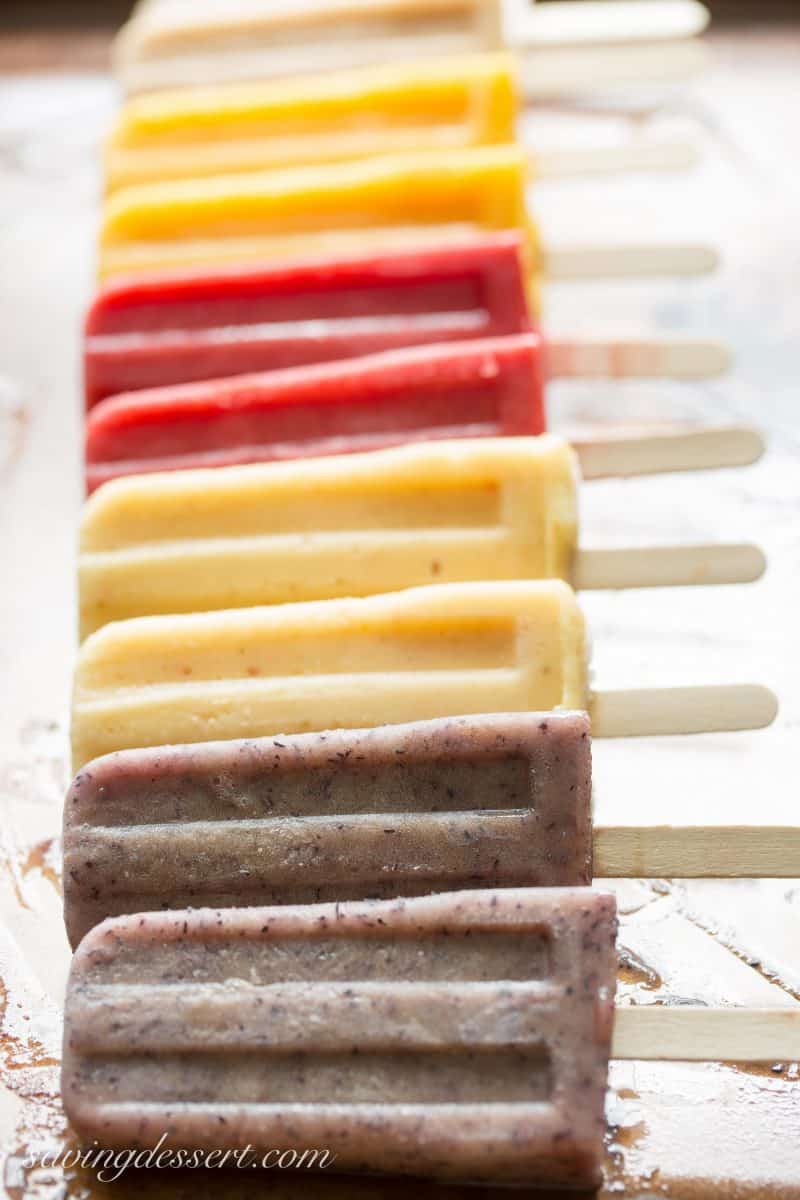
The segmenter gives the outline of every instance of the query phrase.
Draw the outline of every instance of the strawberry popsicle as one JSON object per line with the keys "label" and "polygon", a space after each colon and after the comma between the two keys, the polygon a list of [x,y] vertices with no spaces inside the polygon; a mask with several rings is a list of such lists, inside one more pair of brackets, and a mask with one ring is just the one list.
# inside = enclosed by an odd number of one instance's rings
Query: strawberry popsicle
{"label": "strawberry popsicle", "polygon": [[87,406],[116,393],[337,360],[416,344],[501,336],[531,330],[522,266],[522,242],[516,233],[497,233],[421,250],[383,251],[364,256],[306,259],[294,263],[183,272],[111,283],[101,290],[87,314],[85,333],[85,385]]}
{"label": "strawberry popsicle", "polygon": [[345,453],[431,439],[543,433],[545,426],[539,338],[533,333],[514,336],[419,347],[337,362],[140,391],[107,399],[90,411],[86,432],[87,482],[90,490],[116,476],[197,467],[216,466]]}
{"label": "strawberry popsicle", "polygon": [[73,960],[66,1000],[62,1089],[66,1114],[82,1140],[110,1147],[252,1148],[328,1148],[335,1170],[399,1173],[454,1179],[589,1186],[599,1182],[605,1126],[604,1103],[614,1015],[616,911],[614,897],[584,888],[469,891],[411,899],[275,908],[209,909],[118,918],[90,932]]}
{"label": "strawberry popsicle", "polygon": [[120,752],[90,763],[73,781],[64,809],[64,917],[72,946],[105,917],[164,908],[229,907],[416,895],[481,886],[571,886],[591,883],[591,768],[588,718],[582,712],[477,716],[355,730]]}

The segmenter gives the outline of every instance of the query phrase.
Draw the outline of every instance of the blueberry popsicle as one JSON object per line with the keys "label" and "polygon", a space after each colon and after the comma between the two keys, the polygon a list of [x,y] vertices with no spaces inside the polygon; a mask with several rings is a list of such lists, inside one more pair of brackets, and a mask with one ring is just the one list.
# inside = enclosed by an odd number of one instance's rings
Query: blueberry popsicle
{"label": "blueberry popsicle", "polygon": [[588,717],[583,713],[478,715],[366,729],[119,752],[89,764],[73,781],[64,808],[64,917],[72,946],[105,917],[164,908],[229,907],[415,895],[483,886],[571,886],[591,883],[591,773]]}
{"label": "blueberry popsicle", "polygon": [[102,486],[87,502],[81,523],[79,565],[81,636],[110,621],[134,617],[368,595],[424,584],[497,579],[564,579],[581,586],[610,587],[739,582],[761,575],[765,562],[758,547],[717,545],[578,549],[578,458],[565,440],[545,434],[535,438],[474,438],[419,443],[370,453],[198,471],[130,476]]}
{"label": "blueberry popsicle", "polygon": [[128,187],[112,195],[105,204],[100,234],[99,273],[101,279],[196,266],[257,263],[318,254],[342,255],[403,247],[419,248],[446,244],[478,232],[517,231],[524,243],[526,272],[532,302],[536,303],[541,277],[570,278],[700,274],[714,268],[718,256],[706,246],[668,244],[582,245],[541,246],[526,201],[527,157],[517,146],[483,146],[464,149],[399,153],[355,161],[168,181]]}
{"label": "blueberry popsicle", "polygon": [[[477,234],[451,245],[243,267],[200,268],[112,282],[101,289],[87,314],[84,345],[84,374],[87,408],[118,393],[340,360],[410,346],[531,333],[532,319],[526,297],[521,238],[515,233]],[[546,358],[536,377],[646,377],[701,378],[720,373],[729,363],[725,348],[714,342],[685,339],[605,339],[584,337],[539,339],[531,353]],[[108,438],[116,423],[134,418],[129,401],[117,403],[89,422],[89,449],[98,425]]]}
{"label": "blueberry popsicle", "polygon": [[62,1088],[66,1112],[79,1137],[113,1147],[150,1147],[166,1132],[168,1145],[187,1148],[328,1147],[338,1170],[414,1174],[438,1178],[590,1186],[599,1181],[604,1129],[604,1103],[613,1019],[616,917],[613,897],[584,888],[485,890],[414,899],[300,907],[211,910],[123,917],[94,929],[81,944],[72,965],[66,1002]]}
{"label": "blueberry popsicle", "polygon": [[795,877],[800,847],[798,827],[592,825],[589,719],[586,713],[565,712],[486,714],[364,729],[121,751],[90,762],[75,778],[65,800],[63,839],[64,918],[71,946],[107,917],[152,910],[273,905],[418,895],[482,887],[582,886],[599,877]]}
{"label": "blueberry popsicle", "polygon": [[590,709],[596,737],[758,727],[775,719],[775,698],[767,689],[751,686],[588,692],[586,634],[582,613],[570,586],[559,580],[441,584],[359,599],[332,600],[112,622],[88,637],[78,653],[73,703],[72,738],[74,771],[98,756],[120,749],[371,726],[478,713]]}

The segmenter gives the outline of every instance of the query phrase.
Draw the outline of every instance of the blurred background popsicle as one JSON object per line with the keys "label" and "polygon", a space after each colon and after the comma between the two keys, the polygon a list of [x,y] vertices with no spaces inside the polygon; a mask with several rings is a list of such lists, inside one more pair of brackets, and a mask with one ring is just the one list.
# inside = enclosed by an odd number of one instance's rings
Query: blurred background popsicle
{"label": "blurred background popsicle", "polygon": [[526,0],[359,0],[295,0],[290,6],[269,0],[152,0],[139,6],[118,37],[114,54],[117,75],[126,91],[135,92],[353,68],[361,65],[496,50],[506,45],[519,54],[524,91],[529,98],[561,97],[634,82],[650,84],[687,76],[706,61],[697,37],[708,24],[708,10],[693,0],[659,0],[645,4],[595,2],[580,5],[585,12],[574,12],[574,4],[554,3],[534,6]]}
{"label": "blurred background popsicle", "polygon": [[589,709],[596,737],[754,728],[771,723],[777,710],[774,696],[761,686],[741,686],[589,693],[587,643],[582,613],[570,586],[559,580],[540,581],[442,584],[383,595],[174,616],[154,616],[110,623],[87,638],[78,652],[73,701],[72,738],[74,771],[97,756],[121,749],[343,728],[357,728],[437,717],[502,712]]}
{"label": "blurred background popsicle", "polygon": [[[84,348],[84,377],[87,407],[118,393],[348,358],[405,346],[511,335],[531,331],[533,320],[526,297],[521,238],[517,233],[479,234],[450,245],[244,267],[187,270],[112,282],[100,290],[87,313]],[[548,359],[539,369],[539,391],[548,377],[640,377],[705,378],[725,370],[731,356],[719,343],[694,339],[594,339],[550,337],[536,351]]]}
{"label": "blurred background popsicle", "polygon": [[[120,112],[104,151],[105,181],[108,194],[131,185],[357,159],[390,153],[512,143],[517,140],[518,98],[513,62],[507,55],[477,55],[408,63],[386,63],[375,67],[323,75],[156,93],[128,100]],[[691,142],[640,137],[607,146],[555,143],[526,148],[533,177],[598,173],[606,171],[681,168],[697,160]]]}
{"label": "blurred background popsicle", "polygon": [[104,487],[86,504],[81,529],[79,561],[81,636],[85,636],[106,622],[140,616],[234,608],[382,593],[425,584],[486,580],[562,578],[576,585],[613,588],[678,584],[738,583],[761,576],[765,563],[760,549],[745,545],[651,546],[578,549],[579,460],[565,440],[551,437],[474,438],[417,443],[385,451],[225,469],[133,476]]}
{"label": "blurred background popsicle", "polygon": [[477,232],[517,231],[522,239],[526,272],[534,304],[542,278],[564,279],[698,274],[713,269],[718,257],[707,245],[657,243],[541,246],[526,201],[527,162],[525,152],[515,146],[480,146],[471,148],[425,151],[274,171],[169,181],[126,188],[110,197],[105,205],[100,235],[99,272],[102,279],[198,265],[241,264],[329,253],[339,255],[397,248],[439,246]]}

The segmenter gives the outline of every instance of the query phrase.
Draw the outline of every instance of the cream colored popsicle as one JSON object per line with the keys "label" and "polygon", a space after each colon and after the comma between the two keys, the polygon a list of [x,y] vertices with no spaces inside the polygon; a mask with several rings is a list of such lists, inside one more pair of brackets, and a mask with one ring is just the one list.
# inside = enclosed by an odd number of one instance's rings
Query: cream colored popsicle
{"label": "cream colored popsicle", "polygon": [[333,600],[114,622],[88,637],[79,651],[75,677],[72,731],[74,771],[91,759],[119,749],[344,728],[358,728],[438,717],[494,712],[590,709],[596,736],[750,728],[772,722],[777,707],[771,693],[759,687],[679,689],[630,695],[589,691],[586,635],[583,617],[571,587],[560,580],[443,584],[360,599]]}
{"label": "cream colored popsicle", "polygon": [[646,4],[584,3],[576,15],[573,4],[553,3],[535,7],[525,0],[399,0],[295,0],[290,4],[264,0],[154,0],[140,5],[117,39],[114,55],[116,73],[126,90],[136,92],[347,69],[368,64],[420,59],[502,48],[504,41],[521,55],[526,96],[551,96],[618,84],[679,78],[697,69],[705,59],[694,39],[706,26],[709,12],[695,0],[651,0]]}
{"label": "cream colored popsicle", "polygon": [[557,278],[701,273],[714,268],[717,254],[706,246],[658,244],[608,246],[572,245],[541,247],[526,202],[527,160],[524,151],[515,146],[483,146],[472,148],[397,154],[356,161],[165,182],[126,188],[109,198],[104,211],[100,238],[99,271],[101,277],[150,273],[182,267],[305,257],[321,254],[365,253],[374,248],[438,246],[480,231],[518,230],[523,238],[525,263],[534,296],[542,273]]}
{"label": "cream colored popsicle", "polygon": [[761,575],[765,559],[756,547],[719,545],[578,550],[579,455],[561,437],[534,437],[465,439],[417,443],[372,453],[126,477],[104,485],[86,503],[81,526],[79,568],[82,637],[108,622],[133,617],[369,595],[430,583],[510,579],[561,579],[601,587],[738,582]]}
{"label": "cream colored popsicle", "polygon": [[[105,180],[108,194],[130,185],[350,160],[405,151],[441,150],[513,143],[517,134],[518,99],[515,73],[509,55],[488,54],[396,63],[315,76],[159,92],[130,99],[121,110],[105,149]],[[684,142],[662,142],[641,138],[609,148],[571,144],[526,150],[533,176],[581,174],[608,171],[683,167],[694,160],[693,148]]]}

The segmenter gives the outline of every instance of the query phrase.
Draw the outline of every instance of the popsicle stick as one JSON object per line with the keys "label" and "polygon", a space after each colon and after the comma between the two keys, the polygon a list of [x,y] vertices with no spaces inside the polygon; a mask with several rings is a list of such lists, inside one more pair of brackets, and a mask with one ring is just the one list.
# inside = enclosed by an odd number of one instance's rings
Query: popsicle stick
{"label": "popsicle stick", "polygon": [[579,280],[654,277],[691,277],[706,274],[714,270],[718,264],[718,254],[713,247],[700,244],[660,244],[654,243],[634,244],[602,245],[548,246],[543,252],[545,274],[552,280]]}
{"label": "popsicle stick", "polygon": [[586,146],[539,148],[530,152],[530,173],[533,178],[546,178],[622,172],[684,170],[700,162],[701,154],[698,147],[690,142],[672,141],[634,142],[634,144],[614,146]]}
{"label": "popsicle stick", "polygon": [[735,544],[712,544],[581,549],[576,556],[573,583],[577,589],[605,589],[728,584],[750,582],[760,578],[766,568],[766,559],[760,548],[750,543]]}
{"label": "popsicle stick", "polygon": [[618,1007],[615,1012],[611,1054],[613,1058],[638,1060],[774,1063],[800,1060],[800,1008],[769,1009],[645,1006]]}
{"label": "popsicle stick", "polygon": [[690,734],[708,732],[727,732],[763,728],[774,722],[778,709],[777,697],[767,688],[759,685],[712,685],[708,686],[597,691],[591,694],[589,706],[594,735],[598,737],[612,737]]}
{"label": "popsicle stick", "polygon": [[679,339],[652,339],[630,340],[580,338],[575,340],[547,337],[548,372],[551,378],[666,378],[696,380],[717,376],[727,371],[732,364],[732,354],[729,347],[715,340]]}
{"label": "popsicle stick", "polygon": [[667,41],[693,38],[703,33],[709,24],[710,16],[708,9],[696,0],[648,0],[647,4],[631,4],[629,0],[584,0],[578,8],[571,2],[552,0],[545,5],[532,5],[529,0],[506,0],[505,14],[509,25],[509,36],[516,48],[523,46],[568,46]]}
{"label": "popsicle stick", "polygon": [[764,441],[758,431],[748,426],[722,426],[711,429],[661,433],[648,436],[591,440],[571,439],[584,479],[664,473],[747,465],[757,461],[764,453]]}
{"label": "popsicle stick", "polygon": [[685,40],[669,42],[643,42],[610,46],[534,47],[523,50],[519,56],[519,80],[521,92],[526,101],[535,102],[571,97],[582,91],[596,94],[608,89],[636,83],[651,86],[684,80],[702,71],[708,60],[707,52],[702,42]]}
{"label": "popsicle stick", "polygon": [[594,876],[606,878],[796,878],[800,876],[800,826],[679,826],[594,826]]}

